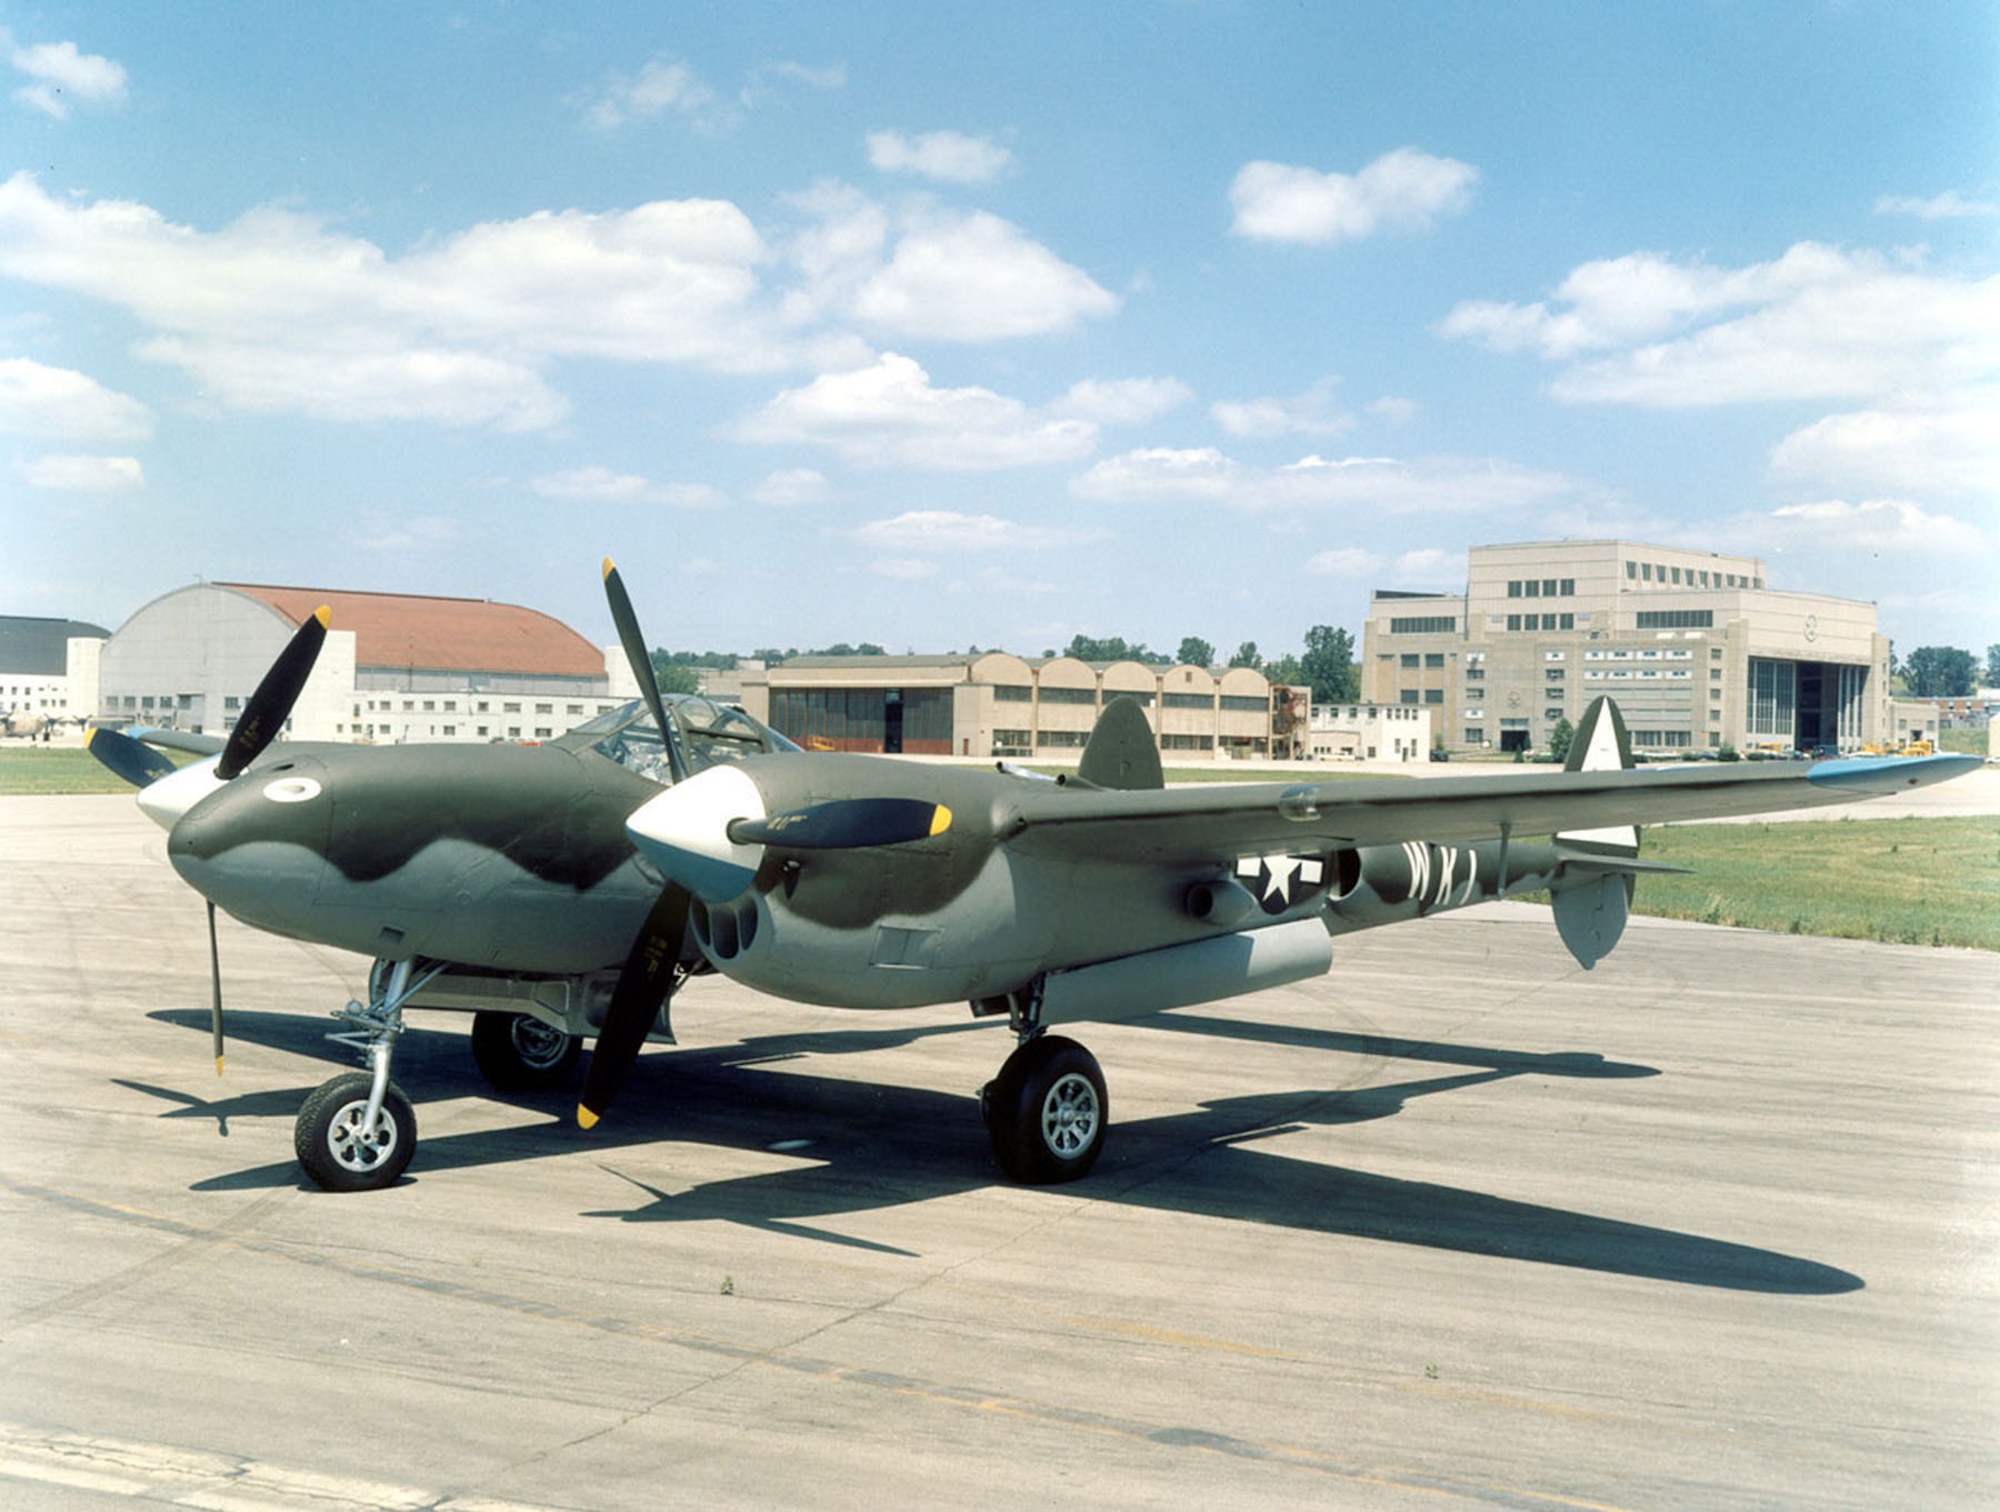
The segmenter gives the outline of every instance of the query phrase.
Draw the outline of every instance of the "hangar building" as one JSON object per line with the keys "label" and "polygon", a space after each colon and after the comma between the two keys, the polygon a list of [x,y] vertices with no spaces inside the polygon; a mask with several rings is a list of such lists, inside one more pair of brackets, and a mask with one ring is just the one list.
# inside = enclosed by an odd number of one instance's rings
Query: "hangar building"
{"label": "hangar building", "polygon": [[1615,540],[1494,545],[1471,548],[1464,594],[1373,593],[1362,645],[1363,698],[1430,708],[1442,743],[1462,749],[1543,750],[1560,720],[1576,721],[1592,697],[1608,692],[1620,705],[1638,751],[1657,756],[1720,750],[1856,748],[1891,737],[1887,640],[1878,631],[1873,603],[1770,588],[1762,560]]}
{"label": "hangar building", "polygon": [[741,687],[744,710],[811,748],[891,753],[1053,759],[1080,753],[1104,705],[1123,695],[1144,707],[1165,758],[1260,758],[1302,756],[1306,748],[1306,691],[1273,684],[1255,669],[1148,665],[1130,660],[1095,665],[1067,656],[1032,660],[997,651],[963,656],[798,657],[744,674]]}
{"label": "hangar building", "polygon": [[94,624],[59,618],[0,615],[0,717],[23,723],[85,718],[96,706],[95,683],[98,650],[111,632]]}
{"label": "hangar building", "polygon": [[173,590],[139,609],[104,645],[99,671],[98,718],[107,723],[153,725],[209,733],[226,733],[269,666],[305,619],[324,603],[331,611],[328,639],[286,726],[292,738],[374,742],[528,740],[552,738],[638,694],[620,649],[599,649],[553,617],[523,607],[482,600],[232,583],[204,583]]}

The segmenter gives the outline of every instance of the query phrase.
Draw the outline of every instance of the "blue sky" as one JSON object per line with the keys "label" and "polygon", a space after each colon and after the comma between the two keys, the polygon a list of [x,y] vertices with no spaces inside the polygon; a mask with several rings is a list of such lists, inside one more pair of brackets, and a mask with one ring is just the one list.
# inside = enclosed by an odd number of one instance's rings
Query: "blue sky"
{"label": "blue sky", "polygon": [[198,578],[469,595],[533,605],[609,642],[596,563],[617,557],[655,642],[703,650],[875,640],[894,650],[1061,647],[1075,634],[1295,651],[1313,623],[1359,628],[1371,588],[1457,589],[1473,543],[1618,536],[1766,557],[1773,586],[1875,599],[1898,648],[2000,642],[2000,17],[1986,4],[1190,4],[1047,5],[0,5],[0,611],[120,621],[150,598]]}

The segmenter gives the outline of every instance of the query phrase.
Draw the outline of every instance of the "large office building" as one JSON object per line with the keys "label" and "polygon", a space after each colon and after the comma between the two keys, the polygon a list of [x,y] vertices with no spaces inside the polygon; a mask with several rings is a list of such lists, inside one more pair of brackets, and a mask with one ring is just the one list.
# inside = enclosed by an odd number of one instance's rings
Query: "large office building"
{"label": "large office building", "polygon": [[1761,560],[1620,541],[1562,541],[1473,547],[1463,594],[1373,593],[1362,645],[1363,698],[1429,708],[1439,742],[1458,749],[1543,750],[1560,721],[1575,722],[1592,697],[1612,694],[1641,753],[1658,756],[1721,750],[1856,748],[1892,738],[1888,651],[1872,603],[1772,588]]}
{"label": "large office building", "polygon": [[203,583],[177,589],[143,606],[103,645],[94,713],[101,721],[223,733],[232,727],[247,698],[301,623],[322,604],[332,611],[325,645],[287,723],[292,738],[363,742],[534,740],[552,738],[638,694],[621,650],[596,647],[563,623],[532,609],[483,600],[232,583]]}
{"label": "large office building", "polygon": [[1307,754],[1305,690],[1273,684],[1255,669],[1149,665],[1129,660],[1097,665],[1066,656],[1032,660],[997,651],[971,655],[800,657],[746,672],[739,686],[746,711],[807,747],[920,755],[1061,759],[1079,755],[1103,707],[1120,696],[1135,699],[1145,711],[1165,757],[1171,759],[1292,758]]}
{"label": "large office building", "polygon": [[96,676],[99,649],[111,633],[96,624],[56,618],[0,615],[0,716],[9,728],[36,729],[59,722],[87,717],[96,707]]}

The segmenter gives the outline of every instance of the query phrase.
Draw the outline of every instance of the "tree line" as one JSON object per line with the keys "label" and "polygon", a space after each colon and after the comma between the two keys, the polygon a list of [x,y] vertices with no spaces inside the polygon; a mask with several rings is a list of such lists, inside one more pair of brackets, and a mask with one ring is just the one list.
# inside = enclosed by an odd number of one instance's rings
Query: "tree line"
{"label": "tree line", "polygon": [[[1907,695],[1924,698],[1953,698],[1970,696],[1978,690],[1981,669],[1971,652],[1956,647],[1925,646],[1917,648],[1899,661],[1892,654],[1892,672],[1900,676]],[[1986,687],[2000,687],[2000,642],[1987,647],[1983,681]]]}

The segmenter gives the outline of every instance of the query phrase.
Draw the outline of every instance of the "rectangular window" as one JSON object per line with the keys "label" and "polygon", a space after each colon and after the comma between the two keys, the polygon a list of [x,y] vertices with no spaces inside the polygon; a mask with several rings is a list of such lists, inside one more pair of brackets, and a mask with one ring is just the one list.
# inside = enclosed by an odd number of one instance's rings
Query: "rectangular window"
{"label": "rectangular window", "polygon": [[1444,653],[1426,653],[1424,659],[1424,665],[1429,668],[1443,668],[1445,661]]}
{"label": "rectangular window", "polygon": [[1420,666],[1420,657],[1418,653],[1403,653],[1400,659],[1400,665],[1404,668],[1414,669]]}
{"label": "rectangular window", "polygon": [[1269,705],[1265,699],[1238,695],[1233,696],[1225,695],[1218,699],[1220,709],[1225,712],[1252,713],[1268,713]]}
{"label": "rectangular window", "polygon": [[1678,585],[1681,583],[1681,570],[1677,565],[1671,569],[1671,580],[1673,584]]}
{"label": "rectangular window", "polygon": [[1040,690],[1040,701],[1045,704],[1094,705],[1097,700],[1095,688],[1045,687]]}
{"label": "rectangular window", "polygon": [[1484,679],[1486,674],[1483,666],[1476,665],[1467,667],[1464,675],[1468,681],[1480,681]]}
{"label": "rectangular window", "polygon": [[1523,584],[1521,580],[1509,580],[1507,587],[1507,597],[1512,598],[1520,598],[1523,594]]}
{"label": "rectangular window", "polygon": [[1163,706],[1172,709],[1187,709],[1210,710],[1215,706],[1213,697],[1207,694],[1169,693],[1163,695]]}
{"label": "rectangular window", "polygon": [[1400,702],[1405,705],[1413,705],[1419,703],[1419,690],[1413,689],[1403,689],[1400,693]]}
{"label": "rectangular window", "polygon": [[1647,582],[1652,581],[1653,568],[1651,563],[1645,563],[1641,565],[1641,571],[1642,579]]}
{"label": "rectangular window", "polygon": [[1522,621],[1523,617],[1519,614],[1512,614],[1507,617],[1507,630],[1512,631],[1520,631],[1522,627]]}
{"label": "rectangular window", "polygon": [[1705,628],[1713,628],[1713,610],[1671,610],[1667,611],[1638,611],[1635,620],[1636,628],[1642,630]]}
{"label": "rectangular window", "polygon": [[1458,625],[1456,616],[1420,616],[1416,617],[1392,617],[1390,624],[1390,634],[1431,634],[1456,632]]}
{"label": "rectangular window", "polygon": [[537,703],[535,706],[535,713],[545,715],[553,713],[553,703]]}
{"label": "rectangular window", "polygon": [[1560,585],[1560,595],[1566,597],[1575,595],[1575,579],[1562,579]]}
{"label": "rectangular window", "polygon": [[1636,580],[1637,576],[1637,568],[1638,564],[1632,560],[1626,560],[1625,565],[1626,576],[1628,580]]}
{"label": "rectangular window", "polygon": [[1564,710],[1560,707],[1545,708],[1544,719],[1552,721],[1557,721],[1564,718]]}
{"label": "rectangular window", "polygon": [[1032,692],[1031,687],[1019,685],[994,685],[993,695],[996,702],[1031,702]]}
{"label": "rectangular window", "polygon": [[1526,597],[1533,598],[1540,596],[1541,580],[1526,580],[1524,587]]}
{"label": "rectangular window", "polygon": [[1543,596],[1548,597],[1556,597],[1558,579],[1543,580],[1542,586]]}

